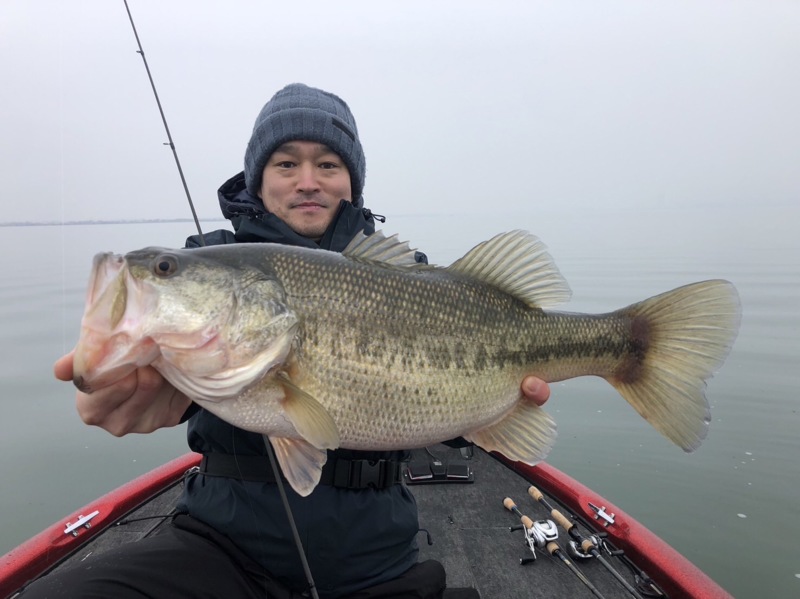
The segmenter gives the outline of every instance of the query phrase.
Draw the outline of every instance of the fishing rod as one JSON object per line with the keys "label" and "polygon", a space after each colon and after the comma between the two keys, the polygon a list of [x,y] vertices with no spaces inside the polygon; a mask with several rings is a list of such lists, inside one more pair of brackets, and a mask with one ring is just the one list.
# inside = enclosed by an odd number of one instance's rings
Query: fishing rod
{"label": "fishing rod", "polygon": [[[201,245],[206,246],[204,237],[179,159],[155,85],[127,0],[123,0],[138,47],[138,52],[142,58],[168,139],[168,144],[171,148],[184,189],[199,236]],[[268,437],[264,435],[264,441],[266,449],[275,478],[283,506],[288,518],[294,542],[298,550],[302,567],[307,580],[309,591],[313,599],[320,599],[315,585],[305,553],[282,481],[278,464]]]}
{"label": "fishing rod", "polygon": [[[539,541],[537,537],[537,533],[543,533],[542,529],[537,530],[537,523],[542,521],[534,522],[528,517],[523,515],[511,498],[507,497],[503,501],[504,506],[520,518],[526,537],[526,541],[533,552],[533,547],[528,539],[533,538],[538,547],[542,543],[547,552],[552,556],[558,558],[572,573],[576,575],[591,592],[595,596],[599,599],[606,599],[600,592],[572,562],[565,554],[556,541],[557,533],[553,524],[551,534],[546,535],[542,534],[543,540]],[[529,558],[528,560],[520,560],[521,565],[533,560]]]}
{"label": "fishing rod", "polygon": [[536,560],[536,548],[544,549],[549,541],[557,539],[558,533],[554,523],[549,520],[541,520],[534,522],[528,517],[522,514],[512,500],[508,497],[504,499],[504,506],[520,518],[522,524],[517,526],[510,527],[510,531],[523,530],[525,537],[525,541],[532,554],[530,557],[520,559],[521,564],[529,563]]}
{"label": "fishing rod", "polygon": [[141,55],[151,86],[166,133],[168,140],[164,145],[170,145],[179,174],[189,205],[199,236],[201,245],[206,245],[204,237],[188,187],[170,131],[167,122],[146,57],[135,26],[134,21],[127,0],[124,0],[125,7],[130,21],[137,44],[139,48],[137,52]]}
{"label": "fishing rod", "polygon": [[534,499],[545,506],[555,521],[562,526],[573,539],[579,544],[582,551],[595,557],[633,597],[640,599],[644,599],[640,593],[606,560],[598,550],[598,545],[593,539],[584,537],[577,528],[575,524],[549,503],[542,493],[534,486],[530,486],[527,493]]}

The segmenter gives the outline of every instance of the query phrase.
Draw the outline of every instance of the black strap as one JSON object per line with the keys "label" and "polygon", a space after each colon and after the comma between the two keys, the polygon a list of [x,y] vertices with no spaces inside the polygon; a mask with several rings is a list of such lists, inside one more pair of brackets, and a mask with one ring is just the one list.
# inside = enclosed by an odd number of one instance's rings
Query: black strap
{"label": "black strap", "polygon": [[[353,460],[329,458],[322,470],[320,484],[349,489],[364,489],[368,488],[383,489],[402,482],[402,462],[388,460]],[[275,483],[275,478],[267,456],[240,456],[228,454],[210,453],[203,455],[199,470],[200,474],[225,477],[251,482],[260,482]]]}

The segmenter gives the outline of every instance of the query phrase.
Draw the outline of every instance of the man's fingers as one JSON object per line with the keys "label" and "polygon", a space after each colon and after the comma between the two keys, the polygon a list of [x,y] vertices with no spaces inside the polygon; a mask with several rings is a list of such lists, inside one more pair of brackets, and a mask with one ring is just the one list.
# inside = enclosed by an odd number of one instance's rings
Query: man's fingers
{"label": "man's fingers", "polygon": [[149,433],[161,428],[177,425],[191,402],[188,398],[177,390],[150,366],[138,369],[112,385],[96,391],[89,395],[78,392],[76,400],[77,410],[81,418],[86,424],[98,426],[118,437],[131,433]]}
{"label": "man's fingers", "polygon": [[135,395],[137,390],[137,373],[133,372],[110,386],[96,391],[91,394],[86,394],[78,391],[76,395],[76,407],[80,417],[87,424],[101,427],[118,436],[116,431],[120,429],[117,423],[119,410],[124,409]]}
{"label": "man's fingers", "polygon": [[528,399],[541,406],[549,399],[550,393],[549,385],[544,381],[536,377],[528,376],[522,381],[522,392]]}
{"label": "man's fingers", "polygon": [[55,377],[59,380],[67,382],[73,380],[73,363],[75,350],[74,349],[56,361],[53,368]]}

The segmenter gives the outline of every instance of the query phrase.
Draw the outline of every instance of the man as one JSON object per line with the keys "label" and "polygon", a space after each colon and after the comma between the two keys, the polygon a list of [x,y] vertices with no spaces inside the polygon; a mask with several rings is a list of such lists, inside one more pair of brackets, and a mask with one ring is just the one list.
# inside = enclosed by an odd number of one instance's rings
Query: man
{"label": "man", "polygon": [[[287,597],[307,591],[308,584],[270,468],[262,436],[233,427],[190,401],[148,366],[93,394],[77,393],[77,408],[83,420],[119,436],[133,432],[147,433],[188,420],[189,447],[205,456],[201,473],[188,479],[178,507],[181,513],[164,533],[86,562],[78,571],[46,578],[30,587],[24,597],[46,596],[51,589],[68,589],[69,596],[244,597]],[[205,243],[272,242],[342,251],[356,234],[374,232],[373,214],[363,206],[365,161],[354,118],[345,102],[331,93],[294,83],[279,91],[260,111],[245,156],[245,171],[228,180],[219,190],[220,206],[235,229],[214,231],[205,236]],[[341,449],[329,452],[321,484],[305,499],[287,488],[290,504],[320,597],[382,596],[374,589],[394,585],[393,592],[431,587],[425,596],[440,597],[444,576],[439,564],[417,564],[419,526],[414,498],[397,476],[405,452],[368,452]],[[539,405],[548,399],[549,387],[530,376],[522,382],[522,392]],[[72,380],[72,353],[55,362],[56,378]],[[372,478],[360,474],[382,464],[377,489]],[[189,247],[201,245],[198,235],[186,240]]]}

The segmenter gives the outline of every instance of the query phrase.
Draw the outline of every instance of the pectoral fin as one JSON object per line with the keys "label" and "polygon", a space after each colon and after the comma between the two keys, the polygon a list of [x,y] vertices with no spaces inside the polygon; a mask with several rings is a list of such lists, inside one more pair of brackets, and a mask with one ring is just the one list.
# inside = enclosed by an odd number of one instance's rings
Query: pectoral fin
{"label": "pectoral fin", "polygon": [[282,405],[289,419],[299,434],[314,447],[321,450],[338,448],[340,441],[338,429],[333,419],[324,407],[313,397],[298,387],[291,381],[286,373],[279,373],[276,378],[284,389],[285,395]]}
{"label": "pectoral fin", "polygon": [[270,442],[275,450],[276,458],[285,477],[294,490],[301,496],[308,496],[318,484],[321,476],[322,469],[327,459],[327,451],[318,449],[302,439],[280,438],[273,438],[265,436],[265,440]]}
{"label": "pectoral fin", "polygon": [[551,449],[556,437],[556,424],[548,414],[531,402],[521,400],[511,412],[500,421],[492,425],[463,435],[463,437],[488,451],[497,451],[510,459],[532,465],[544,459]]}

